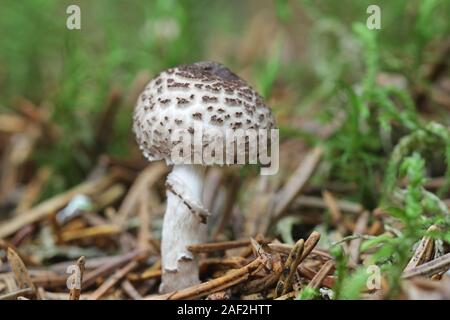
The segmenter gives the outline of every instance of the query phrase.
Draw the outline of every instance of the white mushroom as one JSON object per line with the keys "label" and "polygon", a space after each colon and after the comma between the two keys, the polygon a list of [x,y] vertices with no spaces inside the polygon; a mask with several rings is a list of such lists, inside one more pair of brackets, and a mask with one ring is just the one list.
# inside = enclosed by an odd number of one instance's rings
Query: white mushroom
{"label": "white mushroom", "polygon": [[150,82],[140,96],[135,108],[133,130],[143,155],[151,161],[164,159],[167,164],[174,164],[173,169],[167,178],[167,206],[163,225],[161,249],[163,273],[160,292],[168,292],[181,289],[199,283],[198,263],[192,253],[187,250],[188,245],[206,241],[206,219],[209,214],[202,206],[203,175],[206,162],[202,156],[196,161],[181,164],[173,160],[173,151],[182,142],[172,138],[176,130],[184,130],[192,143],[191,153],[183,155],[185,159],[191,159],[199,146],[203,152],[211,141],[204,136],[199,140],[194,137],[199,126],[224,134],[226,130],[251,129],[270,129],[275,127],[271,112],[259,94],[243,80],[222,65],[214,62],[199,62],[189,65],[184,65],[164,71]]}

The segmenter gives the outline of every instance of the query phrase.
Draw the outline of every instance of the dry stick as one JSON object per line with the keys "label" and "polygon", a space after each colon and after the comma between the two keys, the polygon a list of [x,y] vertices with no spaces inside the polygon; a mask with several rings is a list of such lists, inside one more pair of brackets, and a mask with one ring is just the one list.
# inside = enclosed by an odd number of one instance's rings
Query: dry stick
{"label": "dry stick", "polygon": [[328,191],[324,191],[322,195],[325,203],[331,215],[332,221],[334,225],[342,236],[343,236],[347,233],[347,229],[344,222],[342,213],[338,205],[336,200],[332,194]]}
{"label": "dry stick", "polygon": [[241,291],[247,293],[245,294],[249,294],[258,293],[266,289],[271,287],[277,283],[282,271],[283,270],[281,266],[277,269],[276,269],[270,274],[262,278],[255,279],[248,282],[242,285],[241,290]]}
{"label": "dry stick", "polygon": [[207,186],[203,191],[203,203],[205,208],[211,212],[214,208],[215,203],[221,186],[223,181],[224,171],[217,168],[212,168],[207,171],[205,178],[205,186]]}
{"label": "dry stick", "polygon": [[40,295],[34,284],[31,279],[27,269],[25,265],[19,256],[12,248],[8,248],[7,255],[8,261],[15,276],[19,286],[19,288],[23,289],[27,286],[32,289],[37,299],[41,299]]}
{"label": "dry stick", "polygon": [[162,270],[160,269],[156,269],[152,270],[148,270],[141,274],[140,275],[136,274],[131,274],[128,276],[126,277],[131,281],[140,281],[152,279],[156,278],[160,278],[162,274]]}
{"label": "dry stick", "polygon": [[127,265],[122,268],[118,270],[99,287],[89,296],[93,300],[97,300],[100,298],[120,280],[124,277],[132,270],[138,266],[138,262],[133,260],[134,261],[130,261]]}
{"label": "dry stick", "polygon": [[[350,241],[349,245],[349,249],[350,257],[349,261],[351,265],[357,265],[359,261],[360,253],[360,248],[362,241],[362,237],[358,237]],[[359,235],[364,234],[367,228],[369,217],[370,216],[368,211],[366,211],[361,214],[356,223],[355,230],[354,228],[353,234],[355,235]]]}
{"label": "dry stick", "polygon": [[[270,202],[274,195],[273,189],[272,188],[273,186],[269,184],[269,176],[259,176],[258,180],[256,184],[254,193],[253,198],[250,203],[248,211],[247,218],[244,225],[244,235],[248,235],[253,236],[256,234],[264,232],[264,230],[270,222],[269,211],[268,209]],[[262,215],[263,212],[267,215]]]}
{"label": "dry stick", "polygon": [[[63,300],[67,301],[67,293],[59,292],[51,292],[43,290],[42,295],[44,300]],[[84,293],[82,296],[81,294],[79,300],[88,300],[86,295]]]}
{"label": "dry stick", "polygon": [[138,199],[142,196],[142,193],[146,194],[148,189],[152,187],[163,175],[167,173],[168,167],[162,163],[158,162],[148,165],[147,167],[135,180],[128,193],[122,203],[116,215],[117,219],[116,224],[120,226],[124,225],[127,219],[132,213],[138,203]]}
{"label": "dry stick", "polygon": [[42,300],[48,300],[46,297],[45,293],[45,289],[41,287],[38,287],[38,290]]}
{"label": "dry stick", "polygon": [[320,239],[321,236],[319,232],[315,231],[314,230],[306,240],[304,244],[304,247],[301,260],[299,261],[301,262],[309,255],[317,244]]}
{"label": "dry stick", "polygon": [[381,233],[383,229],[383,223],[379,220],[378,219],[374,221],[369,228],[368,227],[367,234],[370,236],[375,236],[381,234]]}
{"label": "dry stick", "polygon": [[[268,246],[273,250],[280,253],[288,255],[291,251],[293,247],[293,245],[286,244],[282,243],[269,243]],[[313,255],[329,260],[333,258],[327,253],[323,251],[316,249],[311,250],[311,255]]]}
{"label": "dry stick", "polygon": [[282,274],[277,284],[275,291],[275,298],[285,294],[290,291],[295,274],[298,266],[302,258],[303,249],[304,245],[304,240],[300,239],[294,246],[289,255],[284,265]]}
{"label": "dry stick", "polygon": [[[445,107],[450,110],[450,98],[447,93],[445,89],[437,87],[435,87],[431,89],[431,97],[432,101]],[[439,179],[435,184],[433,182],[433,187],[436,185],[442,185],[445,180],[444,176],[443,178],[435,178],[436,180]],[[426,185],[423,186],[426,187]]]}
{"label": "dry stick", "polygon": [[[445,73],[448,66],[448,57],[450,53],[450,43],[449,39],[445,39],[447,40],[443,42],[442,47],[439,48],[439,52],[437,56],[432,63],[425,75],[425,83],[434,83],[438,81]],[[429,99],[429,90],[421,86],[416,86],[415,90],[414,95],[415,104],[421,109],[426,104]]]}
{"label": "dry stick", "polygon": [[[100,257],[96,257],[90,258],[86,261],[85,266],[86,269],[90,269],[90,270],[99,268],[107,264],[109,264],[120,261],[124,256],[124,254],[121,254],[117,255]],[[57,273],[62,274],[60,273],[65,273],[67,269],[70,265],[73,265],[73,261],[66,261],[64,262],[56,263],[50,266],[49,267],[51,271]]]}
{"label": "dry stick", "polygon": [[102,193],[97,195],[93,198],[94,206],[92,210],[98,212],[102,211],[104,209],[110,205],[113,204],[123,197],[126,191],[126,187],[121,183],[116,183],[104,190]]}
{"label": "dry stick", "polygon": [[24,263],[29,266],[32,267],[36,266],[38,265],[35,260],[27,255],[21,253],[21,252],[15,245],[8,241],[1,239],[0,240],[0,249],[7,251],[9,247],[10,248],[16,252]]}
{"label": "dry stick", "polygon": [[241,295],[240,298],[242,300],[262,300],[266,298],[260,293],[253,293],[251,294]]}
{"label": "dry stick", "polygon": [[[313,231],[305,242],[301,262],[312,252],[314,248],[317,244],[320,239],[320,233]],[[310,269],[304,266],[299,265],[298,268],[297,268],[300,274],[311,279],[312,279],[311,275],[312,273]]]}
{"label": "dry stick", "polygon": [[295,297],[297,293],[294,291],[292,291],[279,297],[274,299],[275,300],[287,300]]}
{"label": "dry stick", "polygon": [[335,246],[341,244],[357,239],[370,240],[374,238],[374,236],[372,236],[364,234],[354,233],[354,234],[347,236],[337,241],[331,243],[331,246]]}
{"label": "dry stick", "polygon": [[110,174],[93,181],[88,181],[81,184],[68,191],[47,200],[38,205],[32,209],[21,214],[0,225],[0,238],[4,238],[14,233],[26,225],[34,223],[50,216],[67,204],[76,194],[84,194],[88,195],[102,190],[109,185],[110,185],[114,178],[112,174]]}
{"label": "dry stick", "polygon": [[96,279],[100,277],[108,274],[114,270],[114,269],[118,268],[127,263],[131,260],[136,258],[144,254],[146,254],[146,250],[138,249],[118,257],[118,259],[115,259],[102,265],[97,269],[90,272],[86,274],[85,280],[82,284],[82,288],[86,288],[95,283]]}
{"label": "dry stick", "polygon": [[103,108],[96,122],[94,137],[94,141],[96,141],[91,157],[95,159],[97,155],[102,154],[109,142],[113,135],[114,129],[113,125],[115,121],[114,121],[122,101],[122,91],[118,88],[112,88],[109,93],[106,104]]}
{"label": "dry stick", "polygon": [[[302,195],[296,199],[293,203],[295,206],[304,207],[308,207],[320,209],[325,209],[329,208],[329,207],[322,197]],[[363,211],[363,207],[360,204],[345,200],[335,200],[336,205],[338,209],[342,212],[355,213],[360,213]]]}
{"label": "dry stick", "polygon": [[161,266],[162,268],[162,263],[160,258],[155,262],[154,262],[152,266],[151,266],[146,270],[139,276],[139,274],[137,280],[145,280],[148,279],[146,278],[151,279],[159,276],[156,275],[157,272],[161,273],[159,275],[160,277],[162,273]]}
{"label": "dry stick", "polygon": [[[2,173],[0,177],[0,201],[5,201],[9,196],[9,190],[14,190],[19,182],[21,168],[32,153],[34,149],[37,140],[40,135],[40,131],[34,125],[29,129],[27,129],[25,133],[16,134],[14,138],[9,140],[5,149],[2,154],[2,158],[0,162],[0,172]],[[15,156],[19,154],[21,156]]]}
{"label": "dry stick", "polygon": [[72,288],[70,288],[69,296],[69,300],[79,300],[81,292],[81,285],[83,280],[83,276],[85,268],[85,262],[86,260],[84,256],[81,256],[77,261],[76,265],[77,265],[78,270],[79,274],[79,287],[77,286],[72,286]]}
{"label": "dry stick", "polygon": [[13,214],[17,214],[29,209],[38,197],[40,194],[43,187],[48,180],[52,171],[49,167],[45,166],[38,170],[36,175],[26,187],[24,194],[17,206],[14,210]]}
{"label": "dry stick", "polygon": [[13,300],[17,298],[19,296],[28,294],[33,293],[33,290],[30,288],[23,288],[25,289],[20,289],[16,291],[0,295],[0,300]]}
{"label": "dry stick", "polygon": [[229,179],[232,181],[227,182],[227,189],[225,203],[222,214],[216,228],[212,231],[212,239],[217,240],[219,236],[227,226],[231,218],[234,205],[238,195],[241,183],[238,177],[233,176]]}
{"label": "dry stick", "polygon": [[40,275],[32,278],[33,283],[38,287],[43,287],[47,289],[50,288],[54,288],[58,287],[65,286],[65,285],[67,281],[67,277],[66,276],[58,275],[52,275],[48,274],[50,275]]}
{"label": "dry stick", "polygon": [[226,291],[219,291],[215,293],[213,293],[207,296],[205,300],[229,300],[230,298],[230,296],[228,290],[224,290]]}
{"label": "dry stick", "polygon": [[[421,241],[416,250],[414,254],[410,260],[407,266],[405,267],[404,272],[407,272],[420,265],[431,260],[433,256],[434,252],[434,240],[428,236],[424,236]],[[431,232],[438,229],[434,224],[428,228],[427,232]]]}
{"label": "dry stick", "polygon": [[[301,276],[311,280],[315,277],[316,273],[315,271],[305,266],[301,265],[298,267],[298,271]],[[327,276],[323,279],[322,284],[322,285],[328,288],[332,288],[334,286],[335,280],[332,276]]]}
{"label": "dry stick", "polygon": [[150,223],[151,225],[150,216],[150,210],[148,194],[142,194],[139,199],[138,214],[140,225],[138,233],[138,245],[143,248],[150,248],[149,239],[151,238],[150,233]]}
{"label": "dry stick", "polygon": [[[271,274],[261,279],[257,279],[252,281],[246,286],[247,292],[257,292],[269,287],[276,283],[281,275],[283,269],[281,266],[278,270],[274,270],[273,274]],[[313,231],[303,245],[303,251],[301,257],[297,266],[297,269],[301,269],[300,263],[312,252],[314,248],[317,244],[320,238],[320,233]]]}
{"label": "dry stick", "polygon": [[[147,247],[151,248],[154,253],[156,254],[160,252],[160,243],[156,240],[152,233],[153,222],[156,216],[164,214],[165,208],[165,204],[162,204],[158,196],[156,191],[154,189],[150,189],[147,198],[148,206],[149,210],[145,219],[147,219],[148,223],[146,228],[148,232],[147,238],[146,239],[146,243]],[[140,232],[137,239],[141,239],[139,237],[143,235]]]}
{"label": "dry stick", "polygon": [[250,239],[250,243],[247,247],[243,248],[239,254],[240,257],[247,258],[252,254],[254,253],[254,246],[253,242],[255,239],[257,243],[262,243],[264,239],[265,238],[261,235],[263,234],[257,234],[254,240]]}
{"label": "dry stick", "polygon": [[322,284],[322,283],[327,276],[329,272],[333,269],[334,265],[334,261],[330,260],[324,264],[312,279],[308,285],[307,287],[314,289],[319,289],[319,288]]}
{"label": "dry stick", "polygon": [[[261,259],[257,258],[247,265],[239,269],[234,270],[230,271],[225,275],[221,277],[202,283],[198,285],[174,292],[164,296],[169,300],[196,299],[205,296],[209,294],[226,289],[248,279],[250,273],[259,267],[261,263]],[[158,296],[154,297],[148,297],[151,298],[158,298]]]}
{"label": "dry stick", "polygon": [[58,128],[52,123],[50,121],[49,113],[47,108],[42,108],[36,105],[32,102],[22,97],[20,97],[16,103],[16,108],[18,112],[22,115],[28,120],[36,125],[40,126],[47,135],[44,137],[52,139],[57,138],[58,131],[57,133]]}
{"label": "dry stick", "polygon": [[9,134],[20,133],[25,131],[27,125],[27,121],[22,116],[10,114],[0,114],[0,132],[8,133]]}
{"label": "dry stick", "polygon": [[[241,240],[238,240],[228,241],[209,243],[204,243],[192,245],[187,246],[188,250],[194,253],[202,253],[222,251],[230,249],[238,248],[248,246],[252,243],[250,239],[245,239]],[[268,242],[266,241],[261,241],[264,242]]]}
{"label": "dry stick", "polygon": [[123,280],[121,284],[121,287],[124,292],[130,297],[135,300],[140,300],[143,298],[130,282],[131,281],[125,280]]}
{"label": "dry stick", "polygon": [[209,258],[201,259],[199,265],[200,263],[200,269],[203,270],[211,266],[216,266],[234,269],[237,269],[243,266],[247,263],[247,259],[244,258],[239,256],[231,256],[233,257],[217,258]]}
{"label": "dry stick", "polygon": [[268,254],[264,249],[263,246],[258,243],[255,239],[251,238],[251,246],[253,253],[255,256],[260,258],[261,260],[261,266],[268,270],[272,271],[273,269],[273,260],[272,255]]}
{"label": "dry stick", "polygon": [[16,282],[15,276],[13,272],[3,272],[5,273],[0,273],[0,282],[2,285],[2,290],[6,290],[7,292],[11,292],[16,291],[19,289],[17,285],[17,280]]}
{"label": "dry stick", "polygon": [[106,219],[100,215],[96,212],[88,211],[90,212],[84,212],[82,215],[83,220],[87,223],[88,226],[96,226],[111,225],[111,223]]}
{"label": "dry stick", "polygon": [[[270,214],[272,221],[279,219],[289,206],[292,202],[301,192],[306,184],[313,173],[321,157],[322,153],[321,148],[317,147],[308,153],[281,191],[279,191],[274,199],[275,202],[273,206],[273,210]],[[267,225],[264,231],[266,231],[269,226]]]}
{"label": "dry stick", "polygon": [[14,235],[11,239],[10,243],[15,247],[20,246],[21,243],[28,237],[33,234],[36,229],[36,226],[34,225],[29,225],[22,228],[14,234]]}
{"label": "dry stick", "polygon": [[69,230],[61,233],[61,241],[65,242],[82,239],[86,238],[99,237],[110,236],[115,235],[121,232],[121,230],[118,226],[114,225],[100,225],[102,226],[97,226],[85,228],[77,230]]}
{"label": "dry stick", "polygon": [[439,273],[447,271],[450,267],[450,252],[440,257],[429,262],[423,264],[404,272],[402,278],[406,279],[417,276],[430,276]]}
{"label": "dry stick", "polygon": [[317,244],[320,239],[321,234],[316,231],[313,231],[310,235],[306,240],[303,245],[303,250],[299,264],[306,259],[306,258],[313,250]]}

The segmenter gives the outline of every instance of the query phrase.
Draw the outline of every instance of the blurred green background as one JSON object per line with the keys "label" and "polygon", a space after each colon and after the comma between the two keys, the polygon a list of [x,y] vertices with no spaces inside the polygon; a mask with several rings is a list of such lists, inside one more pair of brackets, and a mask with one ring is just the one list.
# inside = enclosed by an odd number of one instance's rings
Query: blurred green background
{"label": "blurred green background", "polygon": [[[18,98],[25,98],[38,106],[49,110],[51,120],[62,132],[55,143],[41,145],[34,157],[37,165],[50,164],[55,170],[46,194],[58,192],[82,180],[96,162],[99,152],[125,158],[136,153],[131,128],[134,92],[142,79],[148,79],[163,69],[174,65],[204,60],[219,60],[245,78],[265,96],[277,117],[283,138],[300,137],[309,143],[321,143],[321,138],[305,124],[304,119],[328,123],[344,110],[348,119],[333,137],[325,141],[330,162],[330,176],[359,183],[362,187],[359,196],[369,202],[377,195],[373,187],[378,172],[383,172],[386,159],[391,150],[380,136],[380,131],[406,133],[424,124],[421,118],[431,117],[449,124],[448,109],[438,106],[418,119],[413,88],[428,86],[424,67],[436,57],[436,50],[449,34],[450,1],[425,0],[421,1],[398,0],[382,1],[335,1],[265,0],[261,1],[213,0],[131,0],[60,1],[52,0],[0,0],[0,106],[3,112],[13,112]],[[112,123],[104,146],[98,147],[97,124],[113,90],[120,92],[121,97],[117,111],[111,119]],[[377,90],[377,77],[383,72],[391,73],[404,84],[404,90]],[[67,30],[66,25],[66,7],[75,3],[81,7],[81,30]],[[365,10],[372,3],[381,7],[382,30],[368,30],[365,26],[368,15]]]}

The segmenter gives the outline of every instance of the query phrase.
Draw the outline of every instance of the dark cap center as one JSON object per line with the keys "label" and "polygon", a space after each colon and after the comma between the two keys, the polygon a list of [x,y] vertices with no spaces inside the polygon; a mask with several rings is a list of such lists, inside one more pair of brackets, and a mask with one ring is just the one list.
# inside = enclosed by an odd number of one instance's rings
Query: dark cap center
{"label": "dark cap center", "polygon": [[221,64],[216,62],[208,61],[204,61],[200,62],[197,62],[192,65],[200,69],[201,69],[202,73],[210,74],[210,75],[218,77],[223,80],[226,81],[233,81],[240,80],[238,76],[229,70],[228,68]]}

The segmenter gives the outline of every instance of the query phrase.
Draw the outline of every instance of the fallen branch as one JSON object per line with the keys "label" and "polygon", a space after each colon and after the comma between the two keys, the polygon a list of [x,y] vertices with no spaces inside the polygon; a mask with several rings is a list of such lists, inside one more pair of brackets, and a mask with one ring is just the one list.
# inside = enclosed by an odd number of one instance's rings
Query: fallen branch
{"label": "fallen branch", "polygon": [[84,194],[88,195],[99,191],[110,185],[113,180],[113,175],[111,174],[95,180],[85,182],[66,192],[45,201],[28,211],[22,213],[5,222],[0,225],[0,238],[4,238],[9,236],[25,226],[46,218],[50,216],[63,207],[77,194]]}
{"label": "fallen branch", "polygon": [[89,227],[83,229],[69,230],[61,233],[61,241],[65,242],[82,239],[87,238],[98,237],[102,237],[116,235],[122,231],[118,226],[114,225],[102,225],[100,226]]}
{"label": "fallen branch", "polygon": [[35,295],[37,299],[41,299],[40,295],[34,284],[31,279],[27,269],[25,265],[19,256],[12,248],[8,248],[7,255],[8,261],[14,274],[19,286],[19,288],[23,289],[27,287],[31,288]]}
{"label": "fallen branch", "polygon": [[78,269],[79,275],[79,281],[80,287],[74,286],[70,289],[69,296],[69,300],[79,300],[81,292],[81,285],[83,280],[83,276],[85,268],[85,257],[83,256],[78,259],[76,264]]}
{"label": "fallen branch", "polygon": [[[350,241],[349,246],[349,251],[350,257],[349,262],[353,265],[357,265],[359,261],[360,255],[360,247],[362,242],[362,238],[358,237]],[[353,233],[356,234],[364,234],[367,228],[367,227],[369,220],[369,212],[365,210],[359,217],[356,223],[355,229],[354,229]]]}
{"label": "fallen branch", "polygon": [[302,259],[302,255],[304,246],[304,240],[300,239],[294,246],[289,255],[284,265],[283,270],[277,284],[275,291],[275,297],[280,297],[278,296],[284,295],[289,292],[292,287],[292,282],[294,278],[298,266]]}
{"label": "fallen branch", "polygon": [[120,280],[124,277],[132,270],[138,266],[138,262],[136,261],[130,261],[127,265],[122,268],[118,270],[99,287],[89,296],[93,300],[97,300],[100,298]]}
{"label": "fallen branch", "polygon": [[18,296],[25,295],[33,293],[33,290],[30,288],[23,288],[25,289],[20,289],[16,291],[0,295],[0,300],[12,300],[17,299]]}
{"label": "fallen branch", "polygon": [[122,280],[121,286],[122,290],[130,297],[134,300],[140,300],[143,298],[130,282],[131,281],[125,280],[123,282]]}
{"label": "fallen branch", "polygon": [[248,246],[252,243],[250,239],[246,239],[244,240],[239,240],[219,242],[209,243],[204,243],[192,245],[187,246],[188,250],[194,253],[202,253],[222,251],[237,248]]}
{"label": "fallen branch", "polygon": [[319,289],[322,284],[322,283],[327,276],[330,271],[334,268],[334,263],[331,259],[325,263],[315,275],[310,282],[307,287],[314,289]]}
{"label": "fallen branch", "polygon": [[[301,265],[298,267],[298,271],[300,275],[308,279],[312,280],[316,276],[316,272],[305,266]],[[322,281],[322,285],[328,288],[332,288],[334,286],[335,280],[332,276],[326,276]]]}
{"label": "fallen branch", "polygon": [[[191,287],[178,291],[164,295],[164,298],[168,300],[197,299],[215,292],[221,291],[227,288],[231,287],[248,279],[250,273],[259,267],[261,263],[261,259],[257,258],[247,265],[239,269],[230,271],[225,275],[221,277],[205,282],[195,286]],[[147,299],[158,299],[158,295],[153,297],[147,297]]]}
{"label": "fallen branch", "polygon": [[322,153],[321,148],[317,147],[308,153],[281,191],[278,192],[275,197],[274,209],[270,214],[272,222],[279,219],[285,211],[295,198],[299,195],[314,172],[316,167],[320,160]]}
{"label": "fallen branch", "polygon": [[[433,256],[434,252],[434,239],[428,236],[424,236],[421,241],[416,250],[414,254],[410,260],[407,266],[405,267],[404,272],[407,272],[422,264],[431,260]],[[431,232],[437,230],[437,227],[433,225],[426,232]]]}
{"label": "fallen branch", "polygon": [[136,258],[147,253],[147,250],[138,249],[120,256],[118,259],[115,259],[86,274],[85,279],[82,284],[82,288],[87,288],[93,284],[94,284],[97,279],[102,276],[108,275],[109,273]]}
{"label": "fallen branch", "polygon": [[430,276],[438,273],[445,272],[450,269],[450,252],[440,257],[431,261],[418,266],[407,271],[403,273],[402,278],[405,279],[411,278],[417,276]]}

